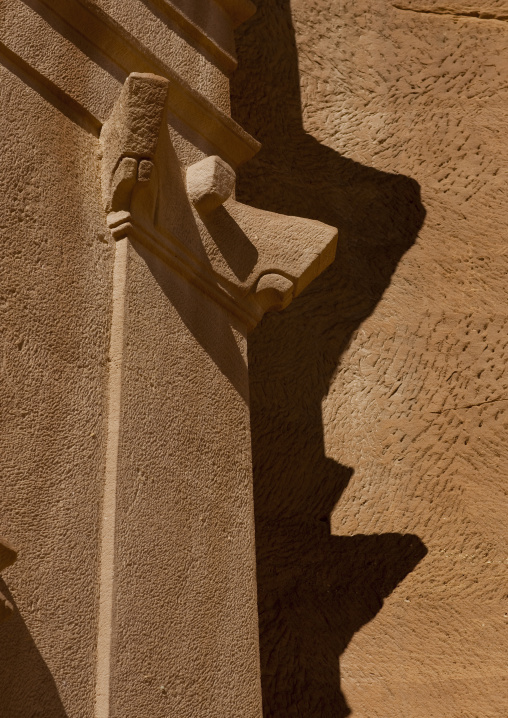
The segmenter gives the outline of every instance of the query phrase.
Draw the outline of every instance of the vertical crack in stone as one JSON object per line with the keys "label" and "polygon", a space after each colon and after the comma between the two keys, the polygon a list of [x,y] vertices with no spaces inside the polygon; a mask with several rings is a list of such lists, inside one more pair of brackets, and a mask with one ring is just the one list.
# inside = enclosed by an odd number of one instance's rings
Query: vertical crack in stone
{"label": "vertical crack in stone", "polygon": [[115,542],[116,504],[121,404],[121,392],[124,334],[126,281],[128,238],[116,242],[113,276],[113,297],[109,363],[107,426],[107,439],[100,550],[99,618],[98,625],[95,712],[96,718],[110,718],[110,692],[111,658],[114,624]]}

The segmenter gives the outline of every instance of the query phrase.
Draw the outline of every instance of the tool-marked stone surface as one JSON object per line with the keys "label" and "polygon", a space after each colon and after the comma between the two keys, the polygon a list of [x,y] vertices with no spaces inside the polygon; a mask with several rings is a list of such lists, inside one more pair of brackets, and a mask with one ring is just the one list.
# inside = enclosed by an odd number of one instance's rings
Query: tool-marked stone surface
{"label": "tool-marked stone surface", "polygon": [[104,455],[103,439],[112,253],[105,239],[106,230],[101,202],[97,139],[64,114],[31,86],[19,69],[0,60],[0,350],[0,418],[1,532],[19,552],[18,561],[1,573],[0,590],[15,609],[10,619],[0,624],[0,715],[10,718],[92,716],[95,666],[99,515]]}
{"label": "tool-marked stone surface", "polygon": [[[233,116],[264,144],[259,156],[238,173],[237,199],[266,209],[309,216],[340,228],[336,263],[282,314],[265,319],[250,338],[250,362],[264,716],[322,718],[505,718],[508,701],[506,573],[508,377],[506,367],[508,324],[506,295],[508,206],[506,202],[508,23],[486,17],[485,13],[505,15],[506,3],[461,1],[305,0],[258,0],[258,13],[238,34],[239,70],[233,81]],[[436,7],[436,14],[396,9],[395,4],[419,9]],[[454,13],[437,13],[437,5]]]}
{"label": "tool-marked stone surface", "polygon": [[457,19],[462,18],[469,18],[473,19],[507,21],[508,19],[508,4],[506,0],[403,0],[392,0],[392,4],[395,8],[419,13],[450,16]]}

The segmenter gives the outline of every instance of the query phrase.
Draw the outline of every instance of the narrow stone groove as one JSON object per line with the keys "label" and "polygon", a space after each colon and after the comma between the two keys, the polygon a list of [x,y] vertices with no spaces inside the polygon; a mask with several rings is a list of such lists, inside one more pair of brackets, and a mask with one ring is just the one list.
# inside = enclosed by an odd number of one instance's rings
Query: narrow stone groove
{"label": "narrow stone groove", "polygon": [[468,409],[481,406],[495,403],[500,402],[504,402],[508,401],[508,398],[499,398],[490,400],[473,404],[456,407],[452,407],[437,411],[431,411],[428,413],[437,414],[441,414],[445,412],[451,411],[455,411],[464,409]]}
{"label": "narrow stone groove", "polygon": [[124,239],[116,242],[113,278],[113,295],[109,366],[107,422],[107,441],[100,549],[99,619],[98,624],[96,689],[95,702],[95,718],[110,718],[110,691],[111,659],[114,625],[114,591],[116,504],[116,499],[120,429],[122,367],[123,357],[125,305],[128,240]]}
{"label": "narrow stone groove", "polygon": [[73,98],[49,79],[39,72],[21,57],[0,41],[0,64],[4,65],[8,70],[17,76],[27,85],[33,89],[62,113],[85,130],[96,137],[99,137],[101,124],[97,118]]}
{"label": "narrow stone groove", "polygon": [[508,21],[508,11],[503,15],[482,11],[459,11],[446,8],[427,9],[421,8],[413,8],[393,3],[393,7],[400,10],[412,12],[420,14],[427,14],[441,16],[450,16],[458,18],[460,17],[483,20],[493,20],[505,22]]}

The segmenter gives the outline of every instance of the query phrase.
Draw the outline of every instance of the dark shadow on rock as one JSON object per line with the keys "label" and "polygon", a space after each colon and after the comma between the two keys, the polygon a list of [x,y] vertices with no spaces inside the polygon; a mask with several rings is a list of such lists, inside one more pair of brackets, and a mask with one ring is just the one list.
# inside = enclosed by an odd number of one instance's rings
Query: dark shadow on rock
{"label": "dark shadow on rock", "polygon": [[258,252],[256,247],[224,206],[221,206],[207,216],[203,217],[203,221],[221,254],[234,274],[240,281],[244,281],[253,270],[258,260]]}
{"label": "dark shadow on rock", "polygon": [[290,522],[275,526],[258,522],[258,566],[260,589],[259,619],[264,715],[272,717],[345,718],[351,711],[341,690],[339,664],[339,658],[355,633],[381,610],[383,601],[426,554],[425,546],[417,536],[394,534],[343,536],[330,536],[325,526]]}
{"label": "dark shadow on rock", "polygon": [[[244,400],[248,402],[249,391],[245,358],[240,349],[233,330],[240,332],[240,326],[235,326],[221,307],[200,295],[193,285],[178,275],[167,271],[167,267],[160,259],[138,242],[133,241],[133,247],[145,264],[189,331],[211,358],[221,372],[229,381]],[[206,312],[203,308],[206,303]]]}
{"label": "dark shadow on rock", "polygon": [[69,718],[60,699],[55,682],[48,667],[39,652],[28,630],[4,581],[0,579],[0,590],[15,608],[12,617],[0,624],[0,690],[1,716],[7,718]]}
{"label": "dark shadow on rock", "polygon": [[377,615],[385,599],[425,555],[426,549],[417,536],[394,534],[343,537],[330,535],[329,518],[354,471],[325,457],[321,404],[343,352],[362,322],[372,313],[387,288],[401,259],[415,242],[425,216],[418,183],[411,178],[366,167],[326,147],[304,131],[302,123],[298,62],[289,0],[257,0],[258,12],[250,22],[239,28],[237,39],[239,68],[232,81],[232,117],[262,142],[262,151],[238,173],[237,200],[268,210],[312,218],[339,228],[336,262],[281,314],[267,315],[249,339],[249,359],[261,655],[264,713],[266,718],[345,718],[351,712],[340,688],[339,657],[355,632]]}

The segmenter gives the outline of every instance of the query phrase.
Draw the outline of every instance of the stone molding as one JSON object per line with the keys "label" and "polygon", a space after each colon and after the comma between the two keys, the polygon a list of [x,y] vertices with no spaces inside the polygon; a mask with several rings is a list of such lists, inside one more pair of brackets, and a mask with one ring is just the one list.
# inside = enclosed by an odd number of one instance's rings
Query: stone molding
{"label": "stone molding", "polygon": [[[234,28],[249,17],[255,12],[255,7],[249,2],[240,2],[236,0],[201,0],[201,9],[204,2],[207,6],[207,12],[200,12],[195,9],[195,5],[187,0],[148,0],[149,5],[166,17],[174,26],[179,27],[188,40],[196,44],[211,55],[224,72],[231,73],[236,69],[237,63],[234,45]],[[74,26],[78,16],[85,17],[85,13],[91,13],[107,25],[115,21],[100,5],[100,0],[37,0],[52,9]],[[87,23],[81,27],[86,30]]]}
{"label": "stone molding", "polygon": [[[97,67],[102,76],[97,79],[98,85],[107,80],[111,87],[110,98],[114,99],[114,87],[118,87],[117,79],[123,81],[132,72],[152,73],[166,78],[171,84],[172,90],[168,98],[168,108],[176,117],[180,118],[190,134],[203,140],[235,168],[255,155],[260,147],[259,143],[233,120],[199,92],[191,87],[176,71],[158,57],[103,10],[89,0],[30,0],[30,7],[34,6],[39,16],[42,7],[48,16],[47,32],[54,32],[53,26],[64,23],[74,44],[86,45],[85,53],[92,57],[99,52],[102,57],[101,64],[110,68],[107,72]],[[0,52],[6,57],[8,62],[17,66],[46,93],[50,94],[58,106],[67,105],[72,114],[82,114],[87,130],[97,134],[111,109],[112,101],[107,108],[94,97],[84,97],[77,95],[62,76],[42,65],[40,53],[33,53],[23,40],[19,47],[9,33],[4,37],[0,30]],[[39,24],[34,30],[41,38],[41,43],[46,42],[43,25]],[[24,15],[18,22],[26,22]],[[27,11],[23,4],[19,7]]]}
{"label": "stone molding", "polygon": [[[233,27],[236,27],[250,18],[256,11],[256,7],[251,0],[204,0],[211,9],[213,14],[215,7],[222,9],[229,19]],[[150,2],[159,4],[161,6],[165,6],[169,9],[171,13],[176,12],[182,17],[189,18],[192,14],[197,16],[197,14],[188,0],[150,0]]]}
{"label": "stone molding", "polygon": [[202,5],[193,4],[186,0],[148,0],[151,4],[166,16],[172,22],[181,28],[188,38],[195,42],[212,55],[223,70],[228,73],[234,72],[237,66],[234,37],[234,28],[252,16],[257,8],[248,0],[206,0],[207,12],[202,13]]}
{"label": "stone molding", "polygon": [[221,157],[209,156],[185,168],[178,158],[170,139],[171,119],[166,112],[173,90],[172,84],[166,78],[150,74],[134,73],[129,76],[101,133],[103,199],[109,229],[115,239],[132,238],[146,246],[169,266],[239,318],[248,332],[258,323],[266,311],[282,309],[334,260],[337,240],[337,230],[317,221],[271,213],[239,203],[233,197],[235,172]]}

